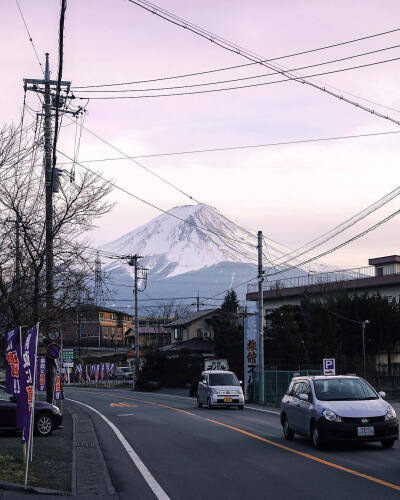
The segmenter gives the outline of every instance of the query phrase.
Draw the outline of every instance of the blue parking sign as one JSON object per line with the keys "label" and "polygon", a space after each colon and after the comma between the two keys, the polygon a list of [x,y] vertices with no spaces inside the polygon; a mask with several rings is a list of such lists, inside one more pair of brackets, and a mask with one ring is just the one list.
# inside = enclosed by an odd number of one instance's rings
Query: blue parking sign
{"label": "blue parking sign", "polygon": [[335,358],[327,358],[323,359],[323,371],[324,375],[335,375]]}

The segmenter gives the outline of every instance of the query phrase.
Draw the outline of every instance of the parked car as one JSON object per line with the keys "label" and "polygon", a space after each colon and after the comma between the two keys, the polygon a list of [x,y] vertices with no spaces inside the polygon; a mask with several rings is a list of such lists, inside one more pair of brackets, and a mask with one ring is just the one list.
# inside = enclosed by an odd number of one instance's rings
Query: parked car
{"label": "parked car", "polygon": [[[34,431],[36,435],[43,436],[49,436],[53,431],[53,430],[62,428],[62,416],[60,410],[57,406],[41,401],[35,401],[34,414]],[[13,396],[11,396],[5,392],[5,388],[0,385],[0,430],[10,432],[14,432],[17,430],[16,423],[16,417],[17,399]]]}
{"label": "parked car", "polygon": [[131,368],[127,366],[124,366],[120,367],[116,367],[115,372],[115,379],[118,380],[132,380],[133,376],[133,372]]}
{"label": "parked car", "polygon": [[310,438],[315,448],[319,449],[326,443],[330,441],[367,442],[380,442],[384,448],[390,448],[398,438],[399,430],[399,422],[395,411],[391,405],[384,400],[385,392],[377,393],[368,382],[361,378],[353,376],[309,376],[293,378],[287,391],[282,400],[280,417],[285,439],[290,440],[297,434]]}
{"label": "parked car", "polygon": [[224,370],[210,370],[208,371],[203,371],[200,382],[198,383],[197,402],[199,408],[206,404],[209,409],[219,406],[226,406],[224,407],[236,406],[240,409],[244,409],[244,397],[242,389],[236,376],[233,372]]}

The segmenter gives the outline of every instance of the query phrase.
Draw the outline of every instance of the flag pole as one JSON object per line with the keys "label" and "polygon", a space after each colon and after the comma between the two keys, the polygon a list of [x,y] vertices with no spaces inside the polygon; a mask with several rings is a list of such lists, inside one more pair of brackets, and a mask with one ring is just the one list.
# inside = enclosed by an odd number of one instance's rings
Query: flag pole
{"label": "flag pole", "polygon": [[36,398],[36,390],[37,368],[37,353],[39,333],[39,321],[36,326],[37,331],[36,332],[35,353],[34,360],[35,358],[34,366],[33,389],[33,395],[31,415],[30,434],[30,439],[31,443],[30,448],[30,459],[32,462],[33,458],[33,437],[34,415],[34,410]]}

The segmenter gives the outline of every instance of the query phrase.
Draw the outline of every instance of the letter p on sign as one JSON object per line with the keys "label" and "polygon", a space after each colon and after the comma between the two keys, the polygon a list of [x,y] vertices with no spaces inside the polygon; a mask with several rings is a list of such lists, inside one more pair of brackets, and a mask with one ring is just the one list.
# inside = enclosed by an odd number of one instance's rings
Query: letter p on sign
{"label": "letter p on sign", "polygon": [[324,375],[335,375],[335,359],[333,358],[326,358],[324,359],[323,360],[323,371]]}

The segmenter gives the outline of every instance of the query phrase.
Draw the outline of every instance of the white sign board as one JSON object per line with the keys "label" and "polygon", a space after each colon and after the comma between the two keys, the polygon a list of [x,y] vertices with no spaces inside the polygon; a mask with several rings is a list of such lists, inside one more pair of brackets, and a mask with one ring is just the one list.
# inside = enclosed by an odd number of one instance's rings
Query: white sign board
{"label": "white sign board", "polygon": [[324,375],[335,375],[335,358],[327,358],[323,359],[323,371]]}
{"label": "white sign board", "polygon": [[228,362],[227,359],[209,359],[204,361],[204,370],[228,370],[229,368]]}
{"label": "white sign board", "polygon": [[252,388],[253,384],[254,371],[259,363],[258,340],[258,314],[250,314],[245,317],[244,326],[244,384],[243,388],[246,401],[250,396],[250,392]]}

